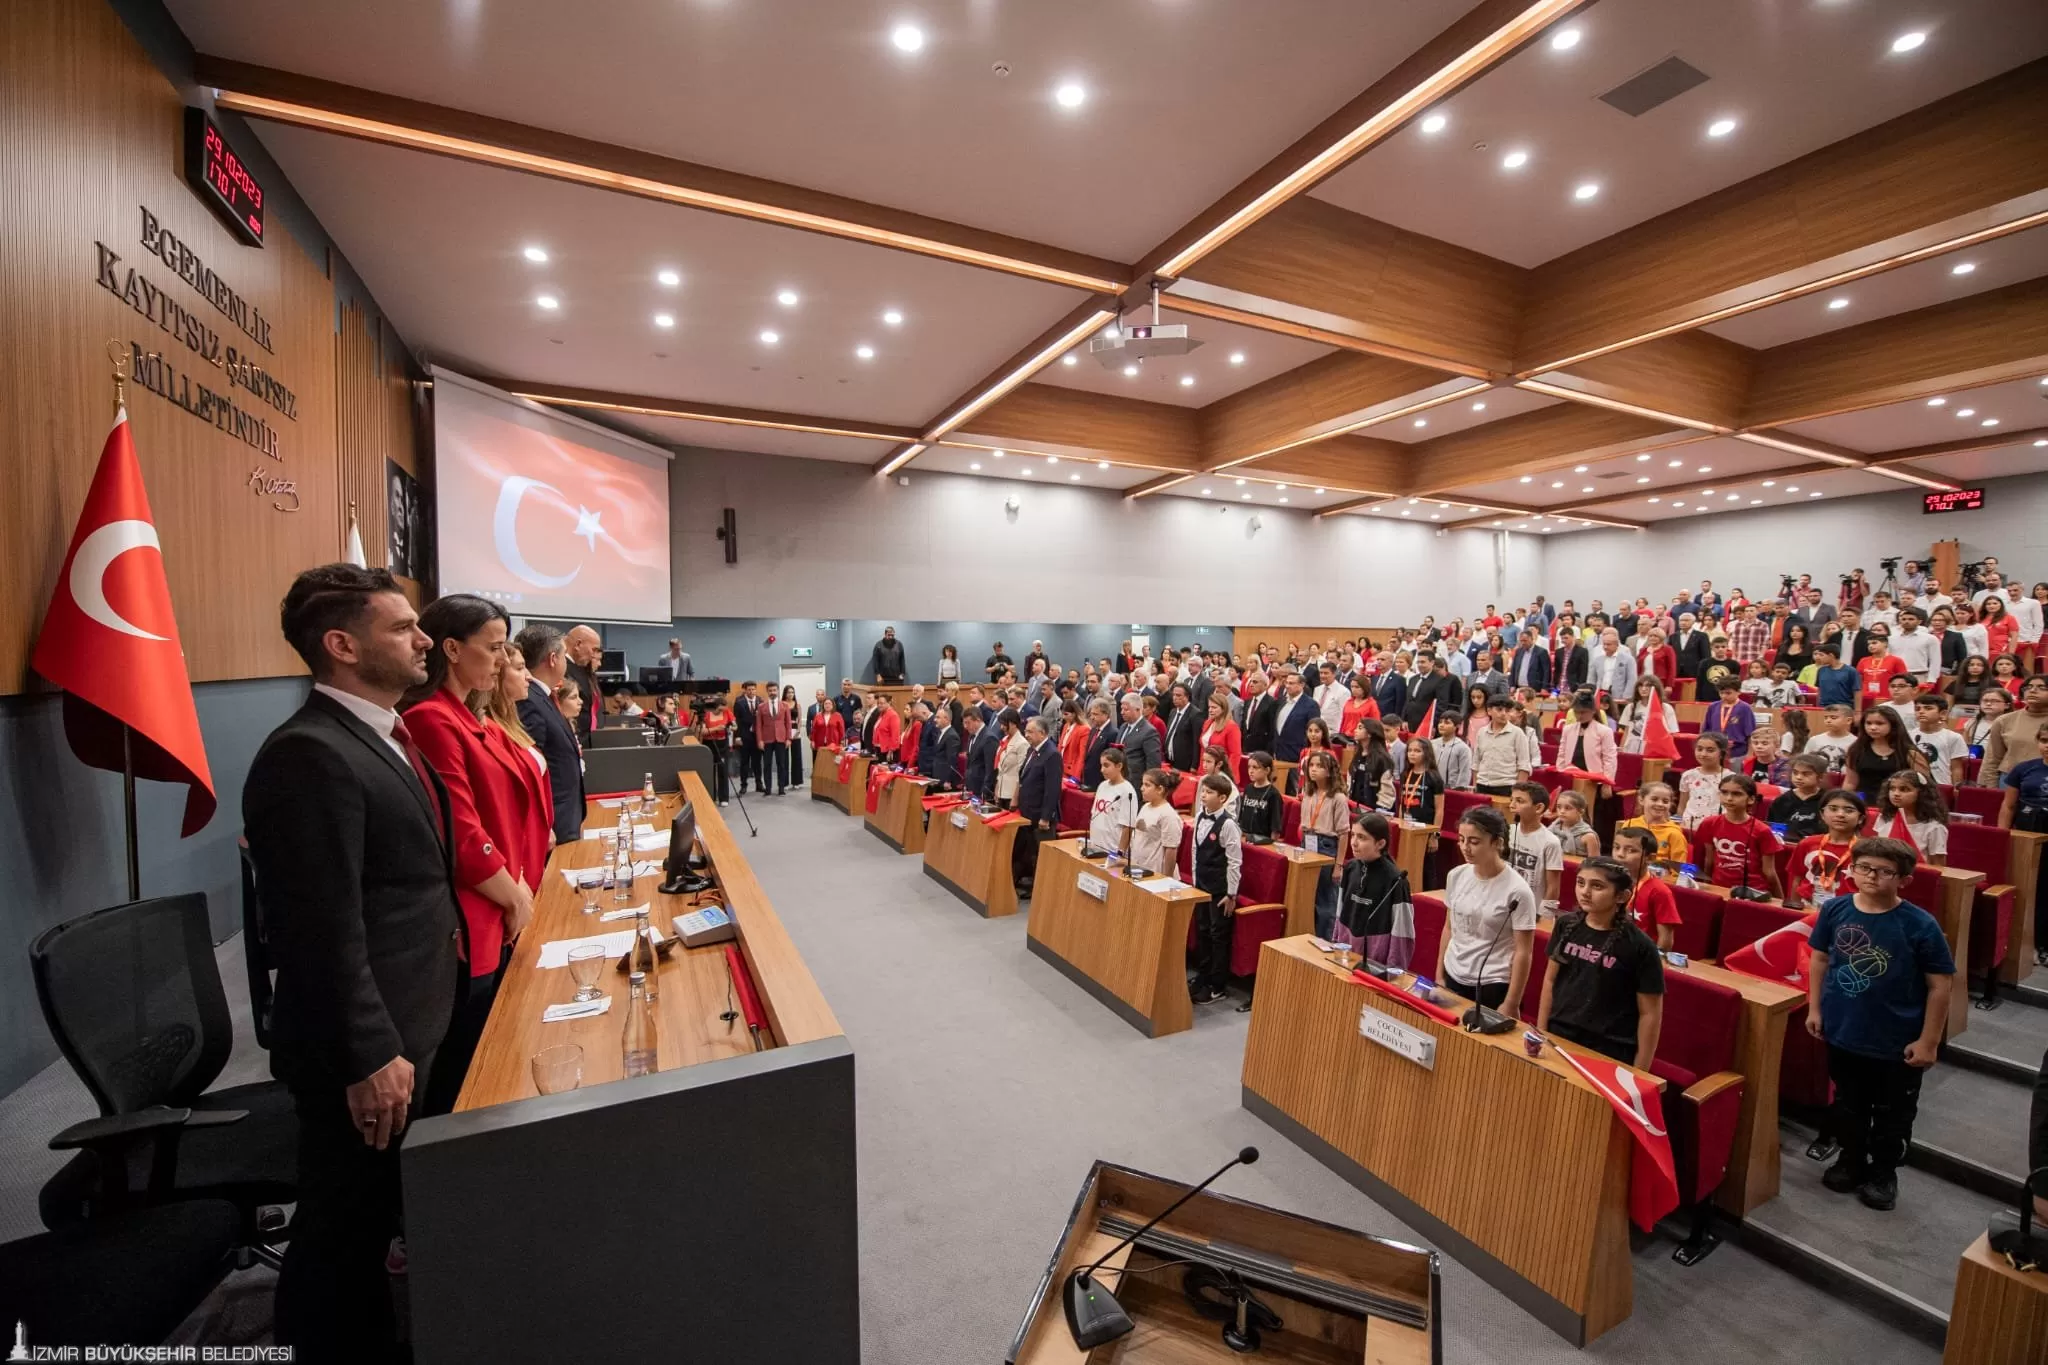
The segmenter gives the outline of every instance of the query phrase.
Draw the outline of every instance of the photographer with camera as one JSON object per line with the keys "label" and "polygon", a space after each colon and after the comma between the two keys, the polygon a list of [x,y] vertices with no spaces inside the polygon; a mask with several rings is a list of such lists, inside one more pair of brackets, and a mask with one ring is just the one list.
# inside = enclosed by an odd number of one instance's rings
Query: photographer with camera
{"label": "photographer with camera", "polygon": [[[1899,578],[1900,602],[1916,599],[1927,588],[1927,576],[1921,562],[1917,560],[1905,560],[1902,573]],[[1892,572],[1892,561],[1884,561],[1888,572]]]}
{"label": "photographer with camera", "polygon": [[1848,574],[1841,575],[1837,607],[1862,611],[1868,598],[1869,588],[1864,569],[1858,567]]}

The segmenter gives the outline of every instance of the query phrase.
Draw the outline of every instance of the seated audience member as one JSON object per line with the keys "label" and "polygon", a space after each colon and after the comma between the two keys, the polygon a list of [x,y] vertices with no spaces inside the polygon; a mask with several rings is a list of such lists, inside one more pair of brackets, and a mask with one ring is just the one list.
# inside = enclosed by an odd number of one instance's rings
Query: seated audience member
{"label": "seated audience member", "polygon": [[1922,1077],[1938,1056],[1956,969],[1938,922],[1926,910],[1900,898],[1900,884],[1913,873],[1916,861],[1912,848],[1889,838],[1860,839],[1853,847],[1851,869],[1855,891],[1823,904],[1812,930],[1807,1023],[1808,1033],[1827,1042],[1829,1076],[1835,1090],[1829,1129],[1841,1143],[1841,1157],[1822,1177],[1829,1191],[1857,1194],[1864,1205],[1881,1211],[1896,1206],[1896,1170],[1909,1149]]}
{"label": "seated audience member", "polygon": [[1389,854],[1391,829],[1384,815],[1369,810],[1360,815],[1349,831],[1350,860],[1344,865],[1339,894],[1339,907],[1330,940],[1361,954],[1366,960],[1404,969],[1411,964],[1415,936],[1411,889],[1406,875]]}
{"label": "seated audience member", "polygon": [[1828,768],[1825,758],[1814,754],[1796,754],[1787,760],[1788,772],[1786,788],[1775,797],[1768,808],[1766,819],[1774,826],[1783,826],[1782,841],[1791,846],[1821,830],[1820,810]]}
{"label": "seated audience member", "polygon": [[1675,896],[1666,881],[1656,873],[1655,862],[1662,853],[1656,834],[1645,828],[1637,826],[1617,829],[1614,842],[1614,857],[1635,880],[1628,902],[1630,915],[1640,929],[1653,937],[1660,951],[1671,951],[1675,945],[1676,929],[1683,922]]}
{"label": "seated audience member", "polygon": [[1537,1033],[1551,1034],[1647,1072],[1655,1056],[1663,1017],[1663,962],[1656,944],[1626,913],[1625,906],[1635,881],[1619,861],[1595,857],[1580,865],[1577,875],[1578,910],[1560,917],[1552,930],[1536,1023]]}

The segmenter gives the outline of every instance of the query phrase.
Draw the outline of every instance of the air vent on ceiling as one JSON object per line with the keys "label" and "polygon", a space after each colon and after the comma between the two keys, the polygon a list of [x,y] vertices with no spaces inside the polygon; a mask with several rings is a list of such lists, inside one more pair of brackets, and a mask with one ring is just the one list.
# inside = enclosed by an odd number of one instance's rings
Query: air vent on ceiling
{"label": "air vent on ceiling", "polygon": [[1708,80],[1707,75],[1674,55],[1667,58],[1599,96],[1602,101],[1631,117],[1638,117]]}
{"label": "air vent on ceiling", "polygon": [[1628,470],[1618,470],[1616,471],[1599,473],[1593,476],[1598,480],[1612,480],[1627,477]]}

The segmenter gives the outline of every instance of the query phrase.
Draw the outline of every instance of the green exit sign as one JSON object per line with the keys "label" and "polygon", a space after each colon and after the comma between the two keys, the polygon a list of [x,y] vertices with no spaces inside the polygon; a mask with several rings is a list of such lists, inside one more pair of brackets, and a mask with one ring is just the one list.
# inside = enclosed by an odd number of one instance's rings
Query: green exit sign
{"label": "green exit sign", "polygon": [[804,659],[808,659],[814,657],[814,649],[811,647],[793,647],[791,652],[793,658]]}

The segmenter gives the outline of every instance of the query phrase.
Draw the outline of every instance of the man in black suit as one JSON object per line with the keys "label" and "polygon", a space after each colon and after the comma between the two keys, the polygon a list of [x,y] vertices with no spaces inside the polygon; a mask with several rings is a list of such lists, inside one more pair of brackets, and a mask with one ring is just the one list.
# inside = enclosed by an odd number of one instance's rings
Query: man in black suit
{"label": "man in black suit", "polygon": [[1419,675],[1411,687],[1403,716],[1411,731],[1419,724],[1434,702],[1438,716],[1459,712],[1465,698],[1458,679],[1450,674],[1443,658],[1431,658],[1428,673]]}
{"label": "man in black suit", "polygon": [[553,702],[553,690],[563,682],[568,663],[564,638],[554,627],[534,622],[521,630],[514,641],[531,675],[527,697],[518,704],[519,719],[546,759],[553,807],[553,828],[558,844],[581,839],[586,806],[581,750],[572,727]]}
{"label": "man in black suit", "polygon": [[1144,716],[1139,693],[1125,693],[1121,705],[1121,724],[1111,727],[1114,742],[1123,748],[1128,759],[1127,772],[1139,776],[1163,765],[1163,751],[1158,730]]}
{"label": "man in black suit", "polygon": [[961,752],[961,734],[953,726],[951,708],[942,702],[925,724],[918,751],[919,775],[935,779],[935,790],[950,790],[955,784],[958,773],[958,762]]}
{"label": "man in black suit", "polygon": [[1260,672],[1253,675],[1252,682],[1255,689],[1247,704],[1243,726],[1243,752],[1265,751],[1270,753],[1275,742],[1280,703],[1278,696],[1272,692],[1267,674]]}
{"label": "man in black suit", "polygon": [[1104,752],[1113,745],[1116,727],[1111,724],[1112,704],[1106,697],[1096,697],[1087,704],[1086,723],[1089,728],[1089,739],[1084,753],[1083,768],[1078,784],[1087,791],[1095,791],[1102,783],[1101,759]]}
{"label": "man in black suit", "polygon": [[1015,808],[1027,822],[1018,828],[1013,851],[1013,874],[1021,894],[1028,895],[1033,880],[1039,842],[1057,837],[1060,814],[1062,775],[1059,751],[1051,741],[1049,728],[1041,716],[1027,721],[1024,733],[1030,747],[1019,774]]}
{"label": "man in black suit", "polygon": [[1399,670],[1399,665],[1402,661],[1397,657],[1395,667],[1391,667],[1377,677],[1372,688],[1373,697],[1382,717],[1390,722],[1404,714],[1407,698],[1408,682]]}
{"label": "man in black suit", "polygon": [[1550,686],[1550,654],[1543,646],[1539,635],[1533,628],[1522,632],[1508,669],[1508,678],[1513,687],[1531,687],[1540,692],[1548,691]]}
{"label": "man in black suit", "polygon": [[1550,656],[1549,669],[1552,687],[1562,694],[1570,694],[1585,685],[1590,669],[1590,654],[1586,647],[1579,642],[1576,631],[1569,625],[1560,625],[1555,629],[1554,636],[1556,642]]}
{"label": "man in black suit", "polygon": [[1680,677],[1697,677],[1701,668],[1711,655],[1711,640],[1708,632],[1699,628],[1696,616],[1689,611],[1680,614],[1677,620],[1677,631],[1668,642],[1674,651]]}
{"label": "man in black suit", "polygon": [[[1167,765],[1179,772],[1193,772],[1199,767],[1200,735],[1206,720],[1206,712],[1198,708],[1191,698],[1174,708],[1166,719],[1167,733],[1163,742],[1162,755]],[[1185,684],[1175,684],[1173,692],[1186,696]]]}
{"label": "man in black suit", "polygon": [[979,712],[971,707],[963,713],[962,721],[966,740],[966,765],[962,788],[970,795],[986,801],[992,797],[1000,737],[998,728],[985,722]]}
{"label": "man in black suit", "polygon": [[302,707],[267,737],[249,771],[242,798],[245,829],[276,969],[271,1069],[293,1094],[299,1125],[299,1200],[276,1294],[276,1340],[296,1347],[300,1361],[391,1361],[400,1353],[383,1258],[400,1225],[399,1139],[414,1116],[464,982],[462,920],[456,898],[446,789],[417,750],[394,709],[407,688],[425,681],[428,638],[390,572],[335,563],[300,574],[282,604],[283,633],[311,670],[315,688]]}
{"label": "man in black suit", "polygon": [[596,678],[596,669],[601,661],[602,641],[597,631],[588,625],[577,625],[565,634],[565,646],[568,658],[567,676],[576,686],[583,699],[583,707],[572,727],[586,749],[602,713],[603,695]]}

